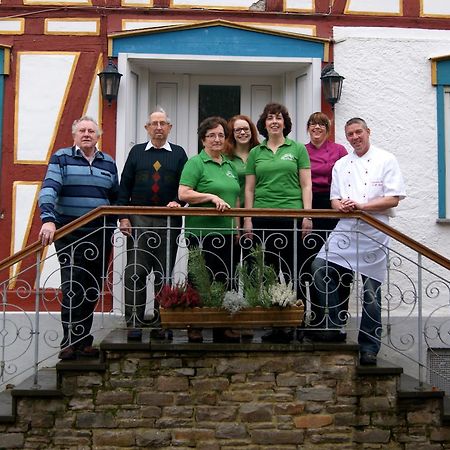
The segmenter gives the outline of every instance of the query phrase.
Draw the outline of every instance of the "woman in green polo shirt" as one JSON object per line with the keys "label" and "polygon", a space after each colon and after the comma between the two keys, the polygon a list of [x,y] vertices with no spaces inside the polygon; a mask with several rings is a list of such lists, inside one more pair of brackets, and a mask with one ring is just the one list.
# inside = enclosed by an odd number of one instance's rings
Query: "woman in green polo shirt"
{"label": "woman in green polo shirt", "polygon": [[[240,186],[240,206],[244,208],[245,196],[245,192],[246,164],[250,150],[259,144],[258,133],[255,125],[248,116],[240,114],[232,117],[228,122],[228,129],[229,133],[225,143],[224,153],[229,159],[237,173]],[[241,260],[247,259],[251,249],[251,241],[244,235],[239,240],[235,240],[234,257],[234,267],[237,267]],[[240,332],[242,339],[247,340],[251,339],[254,334],[252,330],[243,328]]]}
{"label": "woman in green polo shirt", "polygon": [[[222,117],[209,117],[202,121],[198,129],[198,135],[204,147],[200,153],[187,161],[181,174],[179,190],[179,199],[186,202],[191,206],[215,208],[221,212],[233,207],[239,207],[239,196],[240,188],[236,171],[228,159],[222,154],[226,137],[228,133],[227,123]],[[201,247],[207,265],[215,280],[225,283],[227,290],[231,289],[233,274],[233,240],[237,231],[236,219],[231,216],[186,216],[185,225],[185,235],[190,249]],[[240,335],[226,329],[222,336],[222,340],[231,341],[239,341]],[[189,329],[188,337],[191,341],[202,342],[201,330]],[[215,335],[219,338],[220,331],[215,331]]]}
{"label": "woman in green polo shirt", "polygon": [[240,203],[241,207],[244,207],[245,197],[245,190],[246,164],[250,150],[259,144],[258,133],[254,124],[248,116],[244,115],[235,115],[228,122],[228,129],[229,133],[224,146],[224,153],[234,167],[237,173],[240,186]]}
{"label": "woman in green polo shirt", "polygon": [[[292,122],[286,107],[277,103],[267,104],[257,123],[257,130],[266,138],[263,142],[251,150],[247,162],[246,171],[245,208],[312,209],[312,187],[309,155],[304,145],[286,137],[292,129]],[[280,217],[257,218],[245,217],[244,228],[247,233],[254,235],[252,240],[265,244],[265,263],[273,266],[277,274],[281,270],[287,280],[297,281],[296,291],[299,296],[298,276],[299,266],[294,275],[294,262],[302,248],[302,238],[312,230],[312,222],[310,218],[299,218],[298,228],[303,231],[297,235],[297,248],[294,248],[294,220]],[[293,335],[292,330],[275,329],[261,338],[265,340],[279,342],[291,341]]]}

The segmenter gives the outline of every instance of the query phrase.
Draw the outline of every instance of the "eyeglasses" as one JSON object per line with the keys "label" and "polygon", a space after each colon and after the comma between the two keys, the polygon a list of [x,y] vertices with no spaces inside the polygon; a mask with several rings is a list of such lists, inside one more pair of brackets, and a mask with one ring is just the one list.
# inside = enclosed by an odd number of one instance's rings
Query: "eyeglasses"
{"label": "eyeglasses", "polygon": [[164,127],[168,125],[169,125],[169,123],[165,121],[154,121],[147,124],[149,125],[156,128],[156,127],[161,126],[159,127]]}
{"label": "eyeglasses", "polygon": [[319,127],[321,129],[326,129],[326,126],[321,124],[316,124],[313,123],[309,124],[310,129],[311,128],[314,128]]}
{"label": "eyeglasses", "polygon": [[239,128],[234,128],[233,130],[234,134],[238,135],[242,133],[244,133],[246,134],[250,132],[250,128],[248,127],[241,127]]}
{"label": "eyeglasses", "polygon": [[206,137],[205,138],[213,140],[217,139],[221,140],[225,139],[225,135],[223,134],[208,134],[204,136]]}

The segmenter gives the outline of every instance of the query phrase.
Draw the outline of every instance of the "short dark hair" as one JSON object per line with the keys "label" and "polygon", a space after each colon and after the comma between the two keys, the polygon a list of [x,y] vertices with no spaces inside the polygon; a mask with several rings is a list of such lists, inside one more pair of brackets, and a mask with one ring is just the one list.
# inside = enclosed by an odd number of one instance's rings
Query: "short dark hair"
{"label": "short dark hair", "polygon": [[307,122],[307,129],[308,129],[310,125],[321,125],[326,127],[327,134],[330,130],[331,124],[330,120],[327,115],[322,112],[315,112],[310,115],[310,116]]}
{"label": "short dark hair", "polygon": [[268,103],[265,107],[257,122],[257,128],[260,134],[267,139],[269,135],[265,126],[265,122],[269,114],[276,114],[280,113],[283,117],[284,121],[284,125],[283,134],[285,137],[291,132],[292,128],[292,122],[287,109],[285,106],[278,103]]}
{"label": "short dark hair", "polygon": [[197,131],[198,136],[200,140],[204,140],[208,130],[213,129],[220,125],[222,125],[224,131],[225,139],[228,135],[228,130],[227,121],[223,118],[219,116],[210,116],[212,117],[205,118],[200,124]]}
{"label": "short dark hair", "polygon": [[365,129],[368,129],[368,126],[365,120],[359,117],[353,117],[346,122],[345,127],[346,128],[351,125],[354,124],[358,124],[362,125]]}

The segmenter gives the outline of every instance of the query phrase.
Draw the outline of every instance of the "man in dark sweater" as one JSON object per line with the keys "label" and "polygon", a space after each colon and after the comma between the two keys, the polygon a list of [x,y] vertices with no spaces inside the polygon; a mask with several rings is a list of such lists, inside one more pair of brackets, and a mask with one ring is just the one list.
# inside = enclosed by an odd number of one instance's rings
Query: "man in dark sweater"
{"label": "man in dark sweater", "polygon": [[[125,269],[125,315],[129,339],[141,340],[147,296],[147,280],[152,271],[154,276],[154,290],[156,295],[163,285],[170,282],[177,251],[177,239],[181,231],[182,217],[175,217],[144,215],[132,215],[120,218],[120,229],[127,237],[127,265]],[[150,114],[145,127],[149,136],[149,142],[135,145],[130,151],[121,176],[118,205],[181,207],[177,196],[180,176],[187,157],[183,147],[167,142],[172,126],[169,118],[164,110],[159,109]],[[165,339],[165,332],[159,329],[159,315],[156,304],[151,338]]]}

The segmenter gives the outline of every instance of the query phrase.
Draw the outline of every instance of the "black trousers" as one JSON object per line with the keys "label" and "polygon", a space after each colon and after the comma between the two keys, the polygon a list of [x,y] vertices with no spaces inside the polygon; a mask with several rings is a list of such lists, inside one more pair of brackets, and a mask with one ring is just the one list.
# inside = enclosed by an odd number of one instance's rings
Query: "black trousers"
{"label": "black trousers", "polygon": [[[147,278],[153,270],[155,296],[165,283],[170,283],[178,246],[178,239],[182,223],[180,218],[172,217],[170,223],[170,230],[168,226],[168,221],[166,217],[143,216],[136,216],[129,217],[133,227],[132,236],[127,238],[127,265],[125,269],[125,318],[128,327],[141,327],[144,323],[144,317],[147,299]],[[159,325],[158,305],[155,305],[155,325]]]}
{"label": "black trousers", "polygon": [[[202,252],[209,275],[210,281],[215,281],[223,283],[227,291],[235,288],[236,272],[236,260],[234,255],[235,251],[234,240],[235,235],[227,234],[222,235],[216,234],[207,234],[204,236],[198,236],[187,233],[186,237],[189,249],[190,250],[198,248]],[[189,282],[192,282],[193,276],[189,272],[188,277]]]}
{"label": "black trousers", "polygon": [[104,278],[111,251],[113,228],[108,229],[81,228],[55,241],[55,245],[60,266],[62,298],[61,311],[61,319],[63,331],[63,337],[60,344],[62,349],[70,345],[76,348],[83,348],[92,344],[94,337],[90,334],[93,321],[93,314],[99,297],[104,287]]}
{"label": "black trousers", "polygon": [[262,245],[264,248],[264,261],[266,265],[272,266],[278,276],[280,270],[285,278],[286,283],[292,282],[294,288],[297,292],[298,299],[300,294],[298,279],[300,258],[303,251],[301,232],[302,218],[297,218],[297,230],[293,230],[295,224],[293,219],[278,218],[252,218],[254,236],[253,241],[253,246]]}

